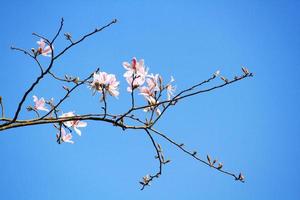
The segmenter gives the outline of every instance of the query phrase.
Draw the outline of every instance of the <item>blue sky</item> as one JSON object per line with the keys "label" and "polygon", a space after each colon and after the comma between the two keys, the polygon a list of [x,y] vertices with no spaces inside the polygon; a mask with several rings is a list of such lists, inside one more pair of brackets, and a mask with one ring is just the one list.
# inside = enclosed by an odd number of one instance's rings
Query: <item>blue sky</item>
{"label": "blue sky", "polygon": [[[246,183],[242,184],[197,162],[159,138],[166,155],[173,161],[165,167],[163,175],[144,191],[140,191],[138,182],[141,176],[156,170],[157,164],[153,157],[155,153],[144,132],[124,131],[103,123],[88,122],[88,127],[84,129],[82,137],[74,136],[75,145],[58,145],[55,141],[55,129],[50,125],[12,129],[0,133],[0,191],[1,199],[9,200],[62,199],[201,199],[297,199],[300,195],[299,189],[300,149],[299,111],[300,89],[299,84],[300,62],[300,26],[299,1],[132,1],[34,1],[1,1],[0,6],[0,21],[1,25],[0,46],[0,94],[3,98],[7,114],[11,114],[15,111],[17,103],[26,89],[39,73],[38,69],[30,59],[19,53],[8,49],[12,45],[29,49],[35,47],[37,39],[30,34],[35,31],[49,37],[53,37],[62,16],[65,20],[64,32],[70,32],[75,38],[116,18],[120,21],[110,28],[79,45],[65,55],[54,67],[54,71],[60,75],[68,74],[83,77],[98,67],[107,72],[116,74],[117,78],[121,80],[121,94],[119,99],[110,98],[111,111],[118,112],[126,110],[130,97],[126,91],[126,82],[121,78],[124,72],[121,63],[134,57],[144,58],[147,65],[153,73],[161,73],[167,81],[172,74],[175,78],[178,91],[207,78],[219,68],[224,76],[231,77],[241,73],[240,68],[243,64],[255,74],[254,78],[245,80],[225,88],[188,99],[169,110],[156,127],[179,142],[183,142],[191,149],[196,149],[202,157],[208,154],[217,158],[224,163],[224,168],[233,171],[242,171],[246,177]],[[60,108],[65,111],[73,110],[77,113],[96,112],[101,109],[97,97],[92,97],[88,87],[84,86]],[[60,84],[52,81],[47,77],[31,95],[59,98],[63,93]],[[67,44],[62,37],[54,48],[60,50]],[[21,118],[33,117],[32,113],[23,110]],[[30,97],[24,106],[33,104]],[[47,59],[43,58],[42,62],[46,63]]]}

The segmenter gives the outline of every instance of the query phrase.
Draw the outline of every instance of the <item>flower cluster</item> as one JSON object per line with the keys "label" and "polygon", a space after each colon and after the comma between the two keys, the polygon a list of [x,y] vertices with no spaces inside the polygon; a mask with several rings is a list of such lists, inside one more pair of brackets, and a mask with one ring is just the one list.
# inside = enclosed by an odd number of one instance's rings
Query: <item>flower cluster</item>
{"label": "flower cluster", "polygon": [[[158,101],[161,96],[161,94],[165,89],[167,93],[167,99],[170,100],[173,95],[174,97],[175,87],[171,83],[174,82],[174,78],[172,76],[170,82],[165,86],[163,85],[163,81],[162,77],[158,74],[148,74],[149,70],[145,67],[143,58],[139,61],[134,57],[130,64],[127,62],[123,62],[123,66],[127,71],[123,74],[126,80],[129,85],[127,91],[131,92],[135,89],[139,88],[140,93],[139,94],[143,96],[146,100],[150,106],[144,109],[146,112],[151,110],[155,110],[158,116],[161,112],[159,108],[157,108]],[[146,83],[146,85],[143,84]]]}
{"label": "flower cluster", "polygon": [[[171,84],[175,81],[172,76],[170,82],[163,86],[163,78],[158,74],[149,74],[143,59],[137,60],[134,56],[129,64],[129,62],[123,62],[123,67],[127,70],[123,75],[128,84],[127,91],[133,94],[135,90],[139,90],[139,95],[143,96],[149,106],[144,109],[145,112],[154,111],[158,116],[162,113],[159,108],[159,100],[162,96],[162,92],[165,91],[167,96],[167,100],[171,100],[174,95],[175,87]],[[120,82],[118,82],[115,75],[96,71],[92,77],[92,81],[88,82],[90,89],[94,90],[94,94],[98,91],[101,95],[101,100],[104,100],[105,104],[104,110],[106,115],[106,95],[108,94],[114,97],[119,97],[119,86]],[[74,143],[72,140],[71,128],[81,137],[81,130],[78,128],[86,127],[87,123],[76,119],[74,112],[68,112],[63,114],[58,118],[67,118],[66,121],[61,122],[59,128],[59,134],[57,134],[58,141],[61,142]],[[39,99],[37,96],[33,96],[34,106],[30,108],[37,112],[38,110],[50,112],[46,105],[48,103],[51,107],[51,117],[52,115],[52,110],[54,110],[57,118],[58,117],[52,100],[46,102],[43,97]],[[42,39],[36,43],[40,46],[36,52],[44,56],[50,56],[52,49],[50,46],[46,46],[46,42]],[[67,128],[70,133],[66,132],[65,128]]]}

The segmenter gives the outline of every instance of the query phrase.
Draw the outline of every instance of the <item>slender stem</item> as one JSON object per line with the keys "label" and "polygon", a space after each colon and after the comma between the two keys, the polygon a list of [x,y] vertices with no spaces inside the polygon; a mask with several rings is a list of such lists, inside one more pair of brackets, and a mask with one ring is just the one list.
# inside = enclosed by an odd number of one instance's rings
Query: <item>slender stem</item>
{"label": "slender stem", "polygon": [[159,178],[159,177],[162,173],[162,171],[163,161],[161,157],[161,152],[159,151],[161,151],[157,146],[155,141],[153,137],[147,128],[144,129],[145,131],[149,137],[156,152],[156,158],[158,159],[159,163],[159,168],[158,173],[157,171],[155,175],[150,175],[150,177],[146,182],[142,184],[142,186],[141,190],[142,190],[146,187],[145,186],[149,185],[151,181],[155,178]]}

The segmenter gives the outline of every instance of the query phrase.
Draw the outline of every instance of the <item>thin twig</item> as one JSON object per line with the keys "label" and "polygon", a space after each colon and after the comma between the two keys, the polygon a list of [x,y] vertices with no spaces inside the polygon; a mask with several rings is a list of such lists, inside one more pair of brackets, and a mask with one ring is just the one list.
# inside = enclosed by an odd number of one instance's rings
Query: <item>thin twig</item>
{"label": "thin twig", "polygon": [[[219,171],[222,173],[229,175],[235,178],[235,180],[239,180],[238,178],[238,176],[233,173],[229,172],[214,166],[210,163],[200,158],[193,152],[191,152],[185,149],[183,145],[181,144],[176,143],[176,142],[160,132],[152,128],[150,128],[150,130],[159,135],[174,145],[187,154],[206,165]],[[243,180],[240,180],[241,181],[243,182]]]}
{"label": "thin twig", "polygon": [[163,161],[160,154],[160,150],[159,150],[153,137],[150,132],[149,132],[147,128],[144,129],[145,131],[149,137],[156,152],[156,158],[158,159],[159,163],[159,168],[158,173],[157,171],[155,175],[150,175],[148,180],[144,183],[142,185],[141,191],[142,190],[151,183],[154,178],[159,178],[159,177],[162,173],[162,169]]}

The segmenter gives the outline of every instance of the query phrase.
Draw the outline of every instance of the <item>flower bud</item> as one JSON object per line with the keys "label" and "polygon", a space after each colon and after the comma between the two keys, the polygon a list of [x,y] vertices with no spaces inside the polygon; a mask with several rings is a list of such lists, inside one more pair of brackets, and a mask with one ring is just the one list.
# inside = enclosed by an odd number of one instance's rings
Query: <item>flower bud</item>
{"label": "flower bud", "polygon": [[220,74],[220,70],[218,70],[212,75],[215,77],[219,76]]}
{"label": "flower bud", "polygon": [[226,83],[230,82],[228,80],[228,79],[222,76],[220,78]]}
{"label": "flower bud", "polygon": [[221,170],[220,169],[224,166],[223,165],[222,163],[218,163],[218,165],[217,169]]}
{"label": "flower bud", "polygon": [[249,74],[249,70],[247,68],[243,67],[242,66],[242,70],[246,76],[247,75]]}

